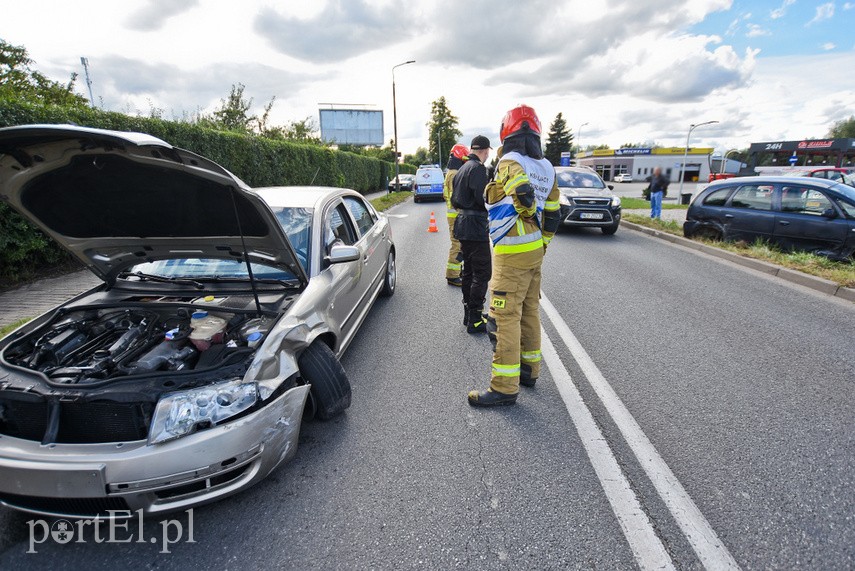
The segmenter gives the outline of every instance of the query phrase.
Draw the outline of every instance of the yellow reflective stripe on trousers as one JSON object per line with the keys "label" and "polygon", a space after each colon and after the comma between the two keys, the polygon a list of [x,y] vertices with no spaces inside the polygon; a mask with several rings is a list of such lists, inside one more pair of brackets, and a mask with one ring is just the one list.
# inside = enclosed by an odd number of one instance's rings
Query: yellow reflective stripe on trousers
{"label": "yellow reflective stripe on trousers", "polygon": [[542,359],[542,354],[540,350],[535,351],[523,352],[521,354],[521,360],[528,363],[535,362],[540,362]]}
{"label": "yellow reflective stripe on trousers", "polygon": [[494,376],[510,377],[519,376],[520,372],[520,365],[521,364],[517,363],[512,365],[506,365],[492,364],[492,372]]}
{"label": "yellow reflective stripe on trousers", "polygon": [[447,269],[452,270],[460,270],[461,268],[461,264],[447,263]]}
{"label": "yellow reflective stripe on trousers", "polygon": [[447,208],[447,218],[456,218],[458,214],[457,210],[453,208]]}
{"label": "yellow reflective stripe on trousers", "polygon": [[553,211],[558,210],[560,209],[560,205],[558,201],[546,201],[544,204],[544,210],[549,211]]}

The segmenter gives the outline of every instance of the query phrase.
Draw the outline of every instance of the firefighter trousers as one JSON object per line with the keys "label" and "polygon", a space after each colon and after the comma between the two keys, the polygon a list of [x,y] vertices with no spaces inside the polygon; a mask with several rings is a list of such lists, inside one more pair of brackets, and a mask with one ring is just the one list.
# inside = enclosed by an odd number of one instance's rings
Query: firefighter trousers
{"label": "firefighter trousers", "polygon": [[540,375],[541,358],[541,332],[539,312],[539,305],[541,278],[541,265],[526,269],[508,266],[501,263],[501,257],[497,255],[490,284],[492,299],[489,310],[489,317],[494,320],[496,331],[496,344],[492,364],[491,389],[496,392],[507,394],[518,394],[521,365],[527,365],[530,369],[532,378],[536,378]]}
{"label": "firefighter trousers", "polygon": [[491,278],[492,256],[490,243],[487,239],[483,241],[461,240],[462,268],[461,273],[463,302],[472,310],[483,310],[489,282]]}
{"label": "firefighter trousers", "polygon": [[460,277],[461,269],[461,261],[462,259],[460,242],[454,237],[454,229],[455,217],[448,216],[447,219],[449,228],[449,232],[451,244],[449,252],[446,273],[446,279],[455,279]]}

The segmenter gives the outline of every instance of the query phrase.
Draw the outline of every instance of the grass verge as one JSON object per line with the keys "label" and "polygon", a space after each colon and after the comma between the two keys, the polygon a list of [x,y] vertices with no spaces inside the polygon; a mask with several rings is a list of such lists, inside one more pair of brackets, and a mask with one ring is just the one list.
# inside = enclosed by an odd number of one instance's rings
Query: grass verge
{"label": "grass verge", "polygon": [[[706,240],[697,240],[711,246],[751,258],[775,264],[829,280],[845,287],[855,287],[855,263],[840,262],[829,259],[825,257],[805,252],[783,252],[767,242],[759,240],[751,244],[743,242],[725,242]],[[674,221],[665,221],[634,214],[623,214],[623,220],[679,236],[683,236],[682,226]]]}
{"label": "grass verge", "polygon": [[[622,197],[621,200],[621,206],[625,209],[650,209],[650,202],[642,198]],[[679,209],[686,210],[688,209],[688,205],[668,203],[663,203],[662,208],[665,210],[675,210]]]}
{"label": "grass verge", "polygon": [[395,205],[405,201],[412,197],[413,193],[408,191],[400,191],[402,192],[389,193],[383,196],[374,199],[370,201],[377,211],[384,211]]}

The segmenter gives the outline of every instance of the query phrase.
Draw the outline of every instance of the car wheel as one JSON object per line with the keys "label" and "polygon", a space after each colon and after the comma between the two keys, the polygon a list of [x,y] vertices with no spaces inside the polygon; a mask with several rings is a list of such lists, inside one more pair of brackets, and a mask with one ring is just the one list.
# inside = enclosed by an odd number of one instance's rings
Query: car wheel
{"label": "car wheel", "polygon": [[304,350],[298,359],[298,364],[301,376],[305,382],[311,385],[310,392],[314,407],[315,416],[322,420],[328,420],[338,415],[351,405],[351,386],[344,369],[329,346],[322,341],[317,340]]}
{"label": "car wheel", "polygon": [[619,222],[608,226],[601,227],[603,234],[608,235],[612,235],[616,233],[619,227]]}
{"label": "car wheel", "polygon": [[383,297],[390,297],[395,293],[397,276],[396,269],[396,263],[394,250],[390,250],[387,260],[386,272],[383,287],[380,293]]}
{"label": "car wheel", "polygon": [[414,196],[414,202],[419,204],[420,200],[418,196]]}
{"label": "car wheel", "polygon": [[706,239],[714,241],[722,241],[722,236],[721,232],[714,228],[706,227],[701,227],[694,232],[691,237],[695,238],[694,237]]}

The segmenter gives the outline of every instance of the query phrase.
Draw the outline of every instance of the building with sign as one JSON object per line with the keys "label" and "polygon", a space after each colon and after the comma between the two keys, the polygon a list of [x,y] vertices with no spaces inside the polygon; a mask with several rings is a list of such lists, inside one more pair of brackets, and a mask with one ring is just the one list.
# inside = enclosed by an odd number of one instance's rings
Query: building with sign
{"label": "building with sign", "polygon": [[713,148],[689,148],[687,152],[685,147],[669,147],[665,148],[639,148],[599,149],[578,153],[575,158],[578,165],[593,168],[606,181],[612,180],[616,174],[630,173],[635,181],[642,181],[651,176],[655,167],[661,167],[663,174],[673,182],[678,182],[682,171],[685,182],[707,181],[710,173]]}
{"label": "building with sign", "polygon": [[851,168],[855,166],[855,138],[829,139],[752,143],[749,148],[749,155],[745,167],[740,171],[739,175],[752,175],[762,172],[769,174],[782,174],[791,168],[800,169],[808,168],[831,167]]}

